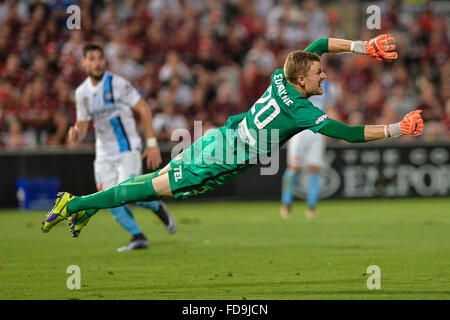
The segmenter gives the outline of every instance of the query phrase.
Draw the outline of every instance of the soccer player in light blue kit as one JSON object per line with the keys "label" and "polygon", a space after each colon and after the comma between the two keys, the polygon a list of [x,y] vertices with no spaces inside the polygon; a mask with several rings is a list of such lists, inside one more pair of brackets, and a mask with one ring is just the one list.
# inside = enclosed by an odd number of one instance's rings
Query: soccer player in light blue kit
{"label": "soccer player in light blue kit", "polygon": [[[75,91],[76,98],[77,120],[74,126],[69,129],[69,143],[80,141],[85,137],[90,120],[94,121],[96,141],[96,158],[94,162],[95,179],[98,191],[106,189],[132,177],[142,174],[142,158],[147,158],[147,166],[155,171],[162,162],[160,151],[154,133],[152,123],[152,117],[149,107],[129,81],[117,75],[106,71],[106,64],[102,48],[96,45],[85,45],[83,53],[83,67],[89,76]],[[125,205],[110,209],[116,221],[131,234],[132,238],[129,244],[118,249],[119,252],[148,247],[148,241],[137,224],[129,207]],[[175,233],[175,221],[168,211],[164,203],[160,201],[153,201],[149,202],[141,201],[135,205],[150,209],[161,219],[170,233]],[[136,129],[136,125],[132,110],[136,111],[139,115],[145,130],[147,147],[142,151],[142,141]]]}
{"label": "soccer player in light blue kit", "polygon": [[[307,201],[307,208],[304,215],[309,218],[314,218],[317,214],[315,208],[319,199],[320,191],[320,170],[324,165],[325,147],[325,136],[319,133],[315,133],[310,130],[304,130],[291,138],[287,145],[287,167],[283,174],[282,185],[280,216],[285,219],[291,218],[291,209],[300,173],[302,167],[307,167],[308,171],[308,181],[306,203]],[[325,79],[322,84],[324,94],[310,97],[309,100],[313,105],[324,111],[333,104],[333,96],[328,82]]]}

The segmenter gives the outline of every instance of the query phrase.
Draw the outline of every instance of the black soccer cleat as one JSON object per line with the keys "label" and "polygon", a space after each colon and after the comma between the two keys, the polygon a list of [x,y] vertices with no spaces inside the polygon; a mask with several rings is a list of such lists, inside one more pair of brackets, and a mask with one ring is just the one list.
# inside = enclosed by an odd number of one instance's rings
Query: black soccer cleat
{"label": "black soccer cleat", "polygon": [[176,222],[175,220],[168,210],[166,205],[161,201],[159,201],[160,207],[158,211],[159,212],[155,212],[158,217],[159,217],[164,224],[168,232],[172,234],[175,233],[176,229]]}
{"label": "black soccer cleat", "polygon": [[139,249],[144,249],[148,248],[149,244],[149,243],[146,237],[141,233],[142,234],[135,235],[132,237],[129,244],[125,246],[121,247],[117,249],[118,252],[122,252],[134,250]]}

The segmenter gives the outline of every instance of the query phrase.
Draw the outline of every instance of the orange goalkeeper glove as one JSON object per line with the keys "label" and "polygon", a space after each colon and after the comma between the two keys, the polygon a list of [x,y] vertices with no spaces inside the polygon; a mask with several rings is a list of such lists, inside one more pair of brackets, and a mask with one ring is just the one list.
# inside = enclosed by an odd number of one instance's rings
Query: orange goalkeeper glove
{"label": "orange goalkeeper glove", "polygon": [[397,58],[397,53],[391,51],[395,50],[396,46],[392,44],[395,40],[391,34],[383,34],[366,42],[366,54],[370,55],[380,61],[387,61],[389,62]]}
{"label": "orange goalkeeper glove", "polygon": [[370,55],[380,61],[392,62],[391,61],[397,58],[397,53],[394,51],[396,47],[393,43],[396,40],[389,34],[383,34],[367,41],[352,41],[351,47],[351,51],[357,53]]}
{"label": "orange goalkeeper glove", "polygon": [[423,121],[420,114],[423,110],[416,110],[410,112],[404,116],[403,120],[397,123],[389,125],[389,132],[391,137],[394,137],[402,135],[409,136],[416,136],[422,134],[424,126]]}

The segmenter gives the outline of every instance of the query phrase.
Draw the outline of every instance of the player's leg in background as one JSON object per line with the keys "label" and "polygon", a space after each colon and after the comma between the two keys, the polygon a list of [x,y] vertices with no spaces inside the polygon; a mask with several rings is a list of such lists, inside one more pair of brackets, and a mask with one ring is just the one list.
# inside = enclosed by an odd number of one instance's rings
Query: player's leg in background
{"label": "player's leg in background", "polygon": [[[141,156],[139,152],[126,152],[121,159],[120,163],[118,167],[119,181],[131,181],[127,179],[134,177],[138,177],[133,181],[138,181],[147,179],[152,178],[158,176],[160,172],[165,172],[168,170],[158,170],[155,174],[143,175],[137,176],[142,173],[142,163]],[[176,224],[175,220],[172,216],[168,210],[166,205],[161,201],[153,200],[155,201],[140,201],[136,202],[136,205],[143,208],[149,209],[158,216],[165,226],[169,233],[174,233],[176,229]]]}
{"label": "player's leg in background", "polygon": [[280,216],[285,219],[291,218],[291,208],[294,198],[295,190],[297,186],[301,160],[301,151],[299,147],[300,137],[298,133],[288,142],[287,147],[287,167],[283,174],[282,181],[281,203],[280,212]]}
{"label": "player's leg in background", "polygon": [[281,202],[282,202],[280,210],[280,214],[282,218],[287,219],[291,218],[291,208],[294,198],[295,189],[297,185],[298,181],[299,169],[298,167],[292,167],[288,166],[283,174],[282,183],[282,197]]}
{"label": "player's leg in background", "polygon": [[[95,177],[98,190],[101,191],[102,189],[111,187],[128,177],[124,175],[128,172],[124,167],[131,167],[131,165],[136,165],[130,152],[129,152],[106,159],[99,159],[94,162]],[[148,241],[135,220],[133,215],[129,207],[126,205],[108,209],[116,221],[131,235],[132,239],[129,245],[118,249],[120,251],[124,251],[123,249],[127,247],[130,249],[144,248],[148,247]],[[139,170],[139,166],[138,168],[135,170]]]}
{"label": "player's leg in background", "polygon": [[320,168],[315,166],[308,166],[308,173],[309,177],[308,177],[307,200],[307,208],[305,212],[305,216],[309,218],[314,218],[317,214],[316,209],[316,205],[318,201],[320,192]]}
{"label": "player's leg in background", "polygon": [[309,218],[313,218],[317,216],[316,206],[318,202],[320,194],[320,171],[324,164],[325,148],[325,136],[318,134],[313,134],[308,138],[310,147],[305,155],[305,164],[308,168],[308,179],[307,196],[306,200],[307,204],[307,208],[305,212],[305,216]]}
{"label": "player's leg in background", "polygon": [[161,201],[140,201],[136,202],[136,205],[143,208],[149,209],[156,214],[161,221],[162,221],[168,232],[172,234],[175,233],[176,229],[176,222],[174,218],[171,214],[166,205],[163,201],[159,200]]}

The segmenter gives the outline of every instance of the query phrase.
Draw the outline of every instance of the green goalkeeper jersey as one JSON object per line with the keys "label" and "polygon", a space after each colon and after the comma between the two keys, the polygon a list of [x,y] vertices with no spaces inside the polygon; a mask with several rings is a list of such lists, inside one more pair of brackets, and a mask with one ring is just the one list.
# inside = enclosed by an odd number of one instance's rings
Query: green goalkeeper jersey
{"label": "green goalkeeper jersey", "polygon": [[[309,129],[316,133],[326,124],[329,119],[323,111],[316,107],[290,84],[286,80],[283,69],[278,69],[271,75],[271,82],[267,89],[255,103],[248,112],[230,117],[224,127],[226,129],[232,129],[237,130],[237,135],[240,141],[246,145],[245,157],[245,161],[261,155],[270,155],[272,151],[278,149],[284,144],[293,136],[302,130]],[[328,50],[328,39],[319,39],[304,50],[320,55]],[[242,158],[237,162],[242,162]]]}
{"label": "green goalkeeper jersey", "polygon": [[[230,117],[224,126],[209,131],[171,161],[169,172],[170,190],[176,199],[180,200],[203,194],[229,181],[249,168],[259,163],[264,164],[273,151],[277,150],[293,136],[300,131],[307,129],[317,132],[327,123],[334,120],[328,119],[326,114],[315,106],[286,81],[283,70],[279,69],[273,73],[269,87],[255,103],[248,112]],[[328,50],[328,39],[320,39],[309,46],[306,50],[320,55]]]}

